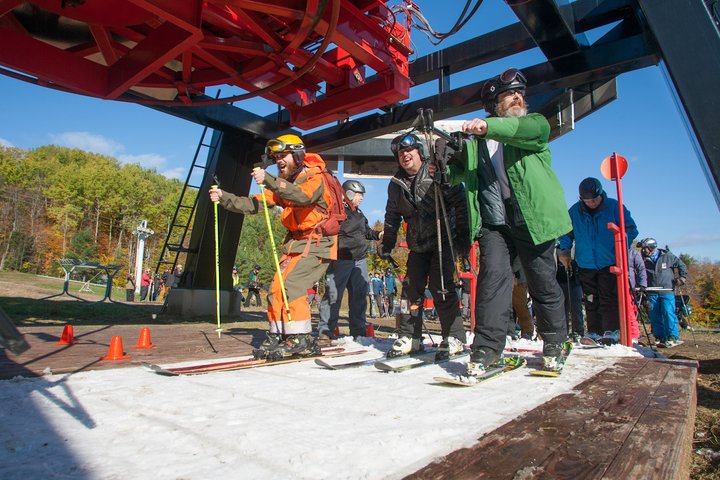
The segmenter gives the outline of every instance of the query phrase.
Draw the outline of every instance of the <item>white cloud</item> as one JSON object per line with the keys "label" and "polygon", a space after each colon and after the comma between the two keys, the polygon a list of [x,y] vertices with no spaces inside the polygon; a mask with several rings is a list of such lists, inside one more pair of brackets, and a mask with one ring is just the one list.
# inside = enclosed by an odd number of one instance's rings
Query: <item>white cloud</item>
{"label": "white cloud", "polygon": [[692,233],[679,238],[674,242],[677,245],[686,246],[703,244],[716,242],[720,241],[720,234],[708,234]]}
{"label": "white cloud", "polygon": [[120,155],[116,158],[123,164],[137,164],[144,168],[151,169],[158,169],[162,167],[167,163],[167,159],[161,155],[155,154],[140,154],[138,155]]}
{"label": "white cloud", "polygon": [[184,180],[187,174],[185,167],[177,167],[175,168],[160,172],[164,177],[171,179],[175,179]]}
{"label": "white cloud", "polygon": [[126,147],[116,142],[101,135],[94,134],[87,132],[64,132],[57,134],[49,134],[52,143],[69,148],[76,148],[105,155],[115,156],[124,151]]}
{"label": "white cloud", "polygon": [[0,146],[11,148],[16,146],[15,145],[11,143],[11,142],[3,138],[0,138]]}
{"label": "white cloud", "polygon": [[[129,154],[122,154],[127,150],[124,145],[113,140],[100,135],[87,132],[65,132],[56,134],[50,134],[51,140],[54,144],[70,148],[76,148],[95,153],[112,156],[118,159],[121,164],[137,164],[142,167],[148,169],[155,169],[168,178],[181,178],[185,173],[185,167],[167,168],[168,160],[163,155],[151,153],[133,155]],[[2,139],[0,139],[0,144],[2,144]]]}

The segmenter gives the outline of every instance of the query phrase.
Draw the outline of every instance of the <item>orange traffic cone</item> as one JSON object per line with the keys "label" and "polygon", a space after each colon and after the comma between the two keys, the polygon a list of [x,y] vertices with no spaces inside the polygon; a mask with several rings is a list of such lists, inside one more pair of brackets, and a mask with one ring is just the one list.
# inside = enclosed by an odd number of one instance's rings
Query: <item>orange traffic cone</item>
{"label": "orange traffic cone", "polygon": [[66,324],[64,328],[62,333],[61,338],[58,342],[55,342],[55,344],[62,345],[71,345],[76,343],[73,332],[73,328],[71,324]]}
{"label": "orange traffic cone", "polygon": [[340,337],[341,333],[340,335],[339,325],[338,327],[337,325],[334,333],[334,337]]}
{"label": "orange traffic cone", "polygon": [[132,348],[141,349],[148,349],[153,348],[156,346],[150,342],[150,329],[147,327],[143,327],[141,330],[138,342],[136,345],[132,346]]}
{"label": "orange traffic cone", "polygon": [[122,338],[121,336],[112,336],[107,356],[99,358],[102,360],[111,360],[111,361],[127,359],[132,358],[129,356],[125,356],[123,351]]}
{"label": "orange traffic cone", "polygon": [[375,332],[374,325],[371,323],[367,323],[366,328],[366,332],[365,336],[367,337],[374,338],[375,336]]}

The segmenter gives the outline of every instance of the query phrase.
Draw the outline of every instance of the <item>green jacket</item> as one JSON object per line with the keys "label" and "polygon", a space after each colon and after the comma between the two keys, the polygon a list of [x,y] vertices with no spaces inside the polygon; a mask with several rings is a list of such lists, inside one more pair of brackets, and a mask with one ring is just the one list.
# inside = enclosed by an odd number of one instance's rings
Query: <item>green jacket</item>
{"label": "green jacket", "polygon": [[[486,119],[488,130],[485,139],[495,140],[503,144],[503,159],[512,192],[535,245],[555,239],[572,230],[562,187],[551,166],[551,156],[548,143],[550,127],[544,116],[536,112],[523,117],[511,118],[490,117]],[[506,224],[505,207],[485,141],[469,140],[461,155],[449,166],[450,183],[465,183],[468,194],[468,207],[472,232],[477,232],[481,224],[490,225],[502,225]]]}

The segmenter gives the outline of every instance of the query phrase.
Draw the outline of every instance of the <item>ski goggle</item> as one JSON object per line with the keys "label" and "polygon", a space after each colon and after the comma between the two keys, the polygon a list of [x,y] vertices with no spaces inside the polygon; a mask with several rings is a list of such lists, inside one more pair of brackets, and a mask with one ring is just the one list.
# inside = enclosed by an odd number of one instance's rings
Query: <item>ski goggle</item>
{"label": "ski goggle", "polygon": [[399,142],[395,142],[391,143],[391,150],[393,154],[397,156],[398,154],[414,148],[419,148],[419,143],[417,139],[414,135],[408,134],[401,138]]}
{"label": "ski goggle", "polygon": [[305,148],[303,144],[288,144],[280,140],[276,139],[272,139],[267,142],[265,149],[265,154],[269,157],[274,157],[279,155],[283,153],[303,150]]}
{"label": "ski goggle", "polygon": [[515,68],[510,68],[502,73],[499,78],[501,84],[505,85],[509,85],[517,81],[523,84],[523,85],[527,84],[527,80],[521,71]]}

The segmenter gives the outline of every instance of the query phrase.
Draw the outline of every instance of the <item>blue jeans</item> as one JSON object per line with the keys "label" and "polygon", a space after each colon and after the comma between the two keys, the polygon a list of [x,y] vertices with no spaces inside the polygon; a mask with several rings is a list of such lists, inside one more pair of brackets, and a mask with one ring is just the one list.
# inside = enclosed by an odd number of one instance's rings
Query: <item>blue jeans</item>
{"label": "blue jeans", "polygon": [[325,292],[320,303],[320,319],[318,325],[318,333],[327,332],[332,334],[338,325],[339,313],[344,291],[348,289],[350,336],[366,336],[366,320],[368,281],[367,259],[358,260],[336,260],[330,263],[327,271]]}
{"label": "blue jeans", "polygon": [[648,298],[650,306],[650,319],[654,336],[661,341],[665,341],[670,337],[679,338],[678,319],[675,313],[675,296],[672,294],[649,294]]}

